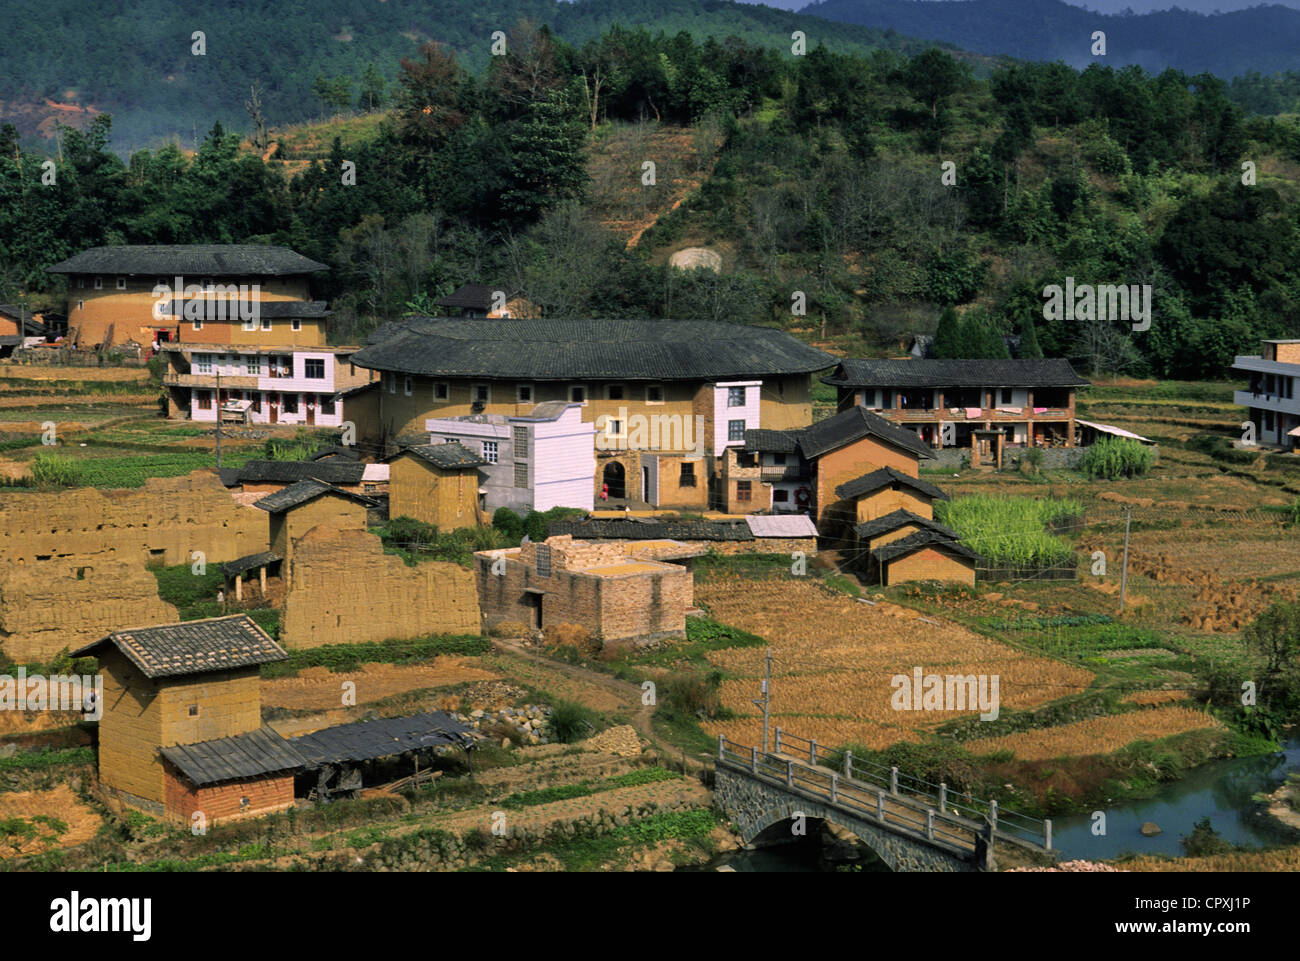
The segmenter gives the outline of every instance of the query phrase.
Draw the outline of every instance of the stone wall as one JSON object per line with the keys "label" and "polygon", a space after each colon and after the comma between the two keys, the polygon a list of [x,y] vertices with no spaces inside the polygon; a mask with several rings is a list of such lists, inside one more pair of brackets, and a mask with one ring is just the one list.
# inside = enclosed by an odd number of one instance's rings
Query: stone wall
{"label": "stone wall", "polygon": [[177,609],[159,599],[155,576],[140,562],[119,560],[102,554],[81,558],[61,558],[35,563],[7,563],[0,567],[0,651],[18,663],[48,662],[65,648],[72,651],[119,629],[177,621]]}
{"label": "stone wall", "polygon": [[868,845],[895,872],[969,872],[977,869],[973,862],[963,860],[936,847],[878,826],[871,821],[809,799],[731,770],[719,763],[715,772],[715,801],[740,832],[745,843],[750,844],[767,829],[801,812],[806,818],[826,820],[846,828]]}
{"label": "stone wall", "polygon": [[410,568],[397,556],[383,554],[381,539],[363,530],[332,530],[319,526],[297,539],[287,575],[289,587],[283,614],[281,644],[293,648],[416,637],[439,633],[478,634],[481,627],[474,572],[448,562],[424,562]]}
{"label": "stone wall", "polygon": [[192,551],[204,552],[208,563],[230,560],[268,548],[267,513],[237,505],[212,471],[202,470],[181,477],[148,479],[141,489],[106,490],[83,488],[55,493],[6,493],[0,496],[0,555],[9,565],[34,564],[46,559],[105,556],[142,565],[152,559],[170,565],[190,563]]}

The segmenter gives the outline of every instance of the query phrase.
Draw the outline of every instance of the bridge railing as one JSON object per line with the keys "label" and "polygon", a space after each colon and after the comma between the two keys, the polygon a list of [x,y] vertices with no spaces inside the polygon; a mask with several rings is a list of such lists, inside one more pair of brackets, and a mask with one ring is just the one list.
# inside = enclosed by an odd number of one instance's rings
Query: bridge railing
{"label": "bridge railing", "polygon": [[975,850],[982,824],[956,817],[900,794],[892,794],[882,788],[848,779],[838,772],[806,764],[788,757],[782,759],[771,753],[765,754],[755,747],[740,744],[719,736],[718,759],[732,762],[749,770],[751,774],[804,791],[883,825],[902,829],[961,850]]}
{"label": "bridge railing", "polygon": [[1050,819],[1039,819],[1000,806],[995,799],[979,799],[967,793],[954,790],[944,783],[935,783],[900,771],[896,768],[854,757],[849,750],[839,758],[833,757],[837,752],[818,744],[815,739],[802,738],[778,727],[775,731],[774,753],[795,757],[812,765],[829,766],[833,761],[846,778],[886,787],[891,795],[911,797],[935,808],[942,814],[949,813],[974,821],[991,823],[996,833],[1052,849],[1052,823]]}

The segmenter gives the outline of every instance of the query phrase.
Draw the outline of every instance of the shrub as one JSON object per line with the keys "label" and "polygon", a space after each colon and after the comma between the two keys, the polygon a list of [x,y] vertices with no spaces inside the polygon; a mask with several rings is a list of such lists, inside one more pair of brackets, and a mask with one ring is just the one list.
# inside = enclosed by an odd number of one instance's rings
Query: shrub
{"label": "shrub", "polygon": [[524,521],[518,514],[506,507],[502,507],[497,509],[493,515],[492,522],[492,527],[510,541],[517,543],[521,539],[524,532]]}
{"label": "shrub", "polygon": [[1137,441],[1124,438],[1101,438],[1088,449],[1081,462],[1080,468],[1088,477],[1110,480],[1140,476],[1150,470],[1155,459],[1151,449]]}
{"label": "shrub", "polygon": [[547,629],[545,635],[549,645],[565,645],[572,646],[580,651],[585,651],[593,654],[599,651],[601,645],[598,639],[593,639],[585,627],[576,624],[562,623]]}
{"label": "shrub", "polygon": [[574,743],[592,736],[597,733],[600,716],[593,710],[575,702],[561,700],[553,704],[549,720],[549,724],[554,740],[568,744]]}
{"label": "shrub", "polygon": [[1192,857],[1204,857],[1228,853],[1232,852],[1233,847],[1230,843],[1218,836],[1214,830],[1208,817],[1203,817],[1194,825],[1191,835],[1180,839],[1180,843],[1183,847],[1186,855]]}
{"label": "shrub", "polygon": [[682,716],[701,718],[714,718],[719,714],[721,707],[719,692],[722,678],[720,671],[713,671],[707,674],[693,671],[672,674],[663,684],[663,704],[670,713]]}

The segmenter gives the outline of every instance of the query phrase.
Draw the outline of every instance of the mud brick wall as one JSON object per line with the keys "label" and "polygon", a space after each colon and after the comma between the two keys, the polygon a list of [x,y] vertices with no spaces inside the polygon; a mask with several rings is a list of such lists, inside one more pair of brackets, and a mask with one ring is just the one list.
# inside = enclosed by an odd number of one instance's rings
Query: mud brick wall
{"label": "mud brick wall", "polygon": [[0,554],[10,564],[33,564],[46,559],[105,556],[135,563],[157,560],[169,565],[191,562],[191,552],[204,551],[208,563],[226,561],[267,549],[268,537],[267,515],[262,511],[237,505],[212,471],[197,471],[182,477],[148,479],[142,489],[118,490],[78,489],[55,493],[7,493],[0,496]]}
{"label": "mud brick wall", "polygon": [[156,578],[140,562],[117,560],[102,554],[81,559],[65,558],[36,563],[0,565],[0,651],[20,664],[51,661],[63,648],[72,650],[124,628],[176,621],[177,609],[159,599]]}
{"label": "mud brick wall", "polygon": [[161,804],[164,798],[161,762],[157,750],[161,743],[162,721],[162,704],[154,684],[116,650],[104,650],[99,659],[99,668],[104,676],[104,705],[99,727],[99,778],[105,788]]}
{"label": "mud brick wall", "polygon": [[956,558],[931,548],[927,548],[887,564],[887,584],[891,586],[909,581],[935,580],[961,583],[974,587],[976,577],[974,566],[970,561]]}
{"label": "mud brick wall", "polygon": [[[262,776],[238,781],[195,788],[170,765],[166,765],[165,780],[165,803],[168,820],[189,822],[194,812],[202,812],[208,825],[263,815],[286,809],[294,802],[294,779],[292,773]],[[249,801],[247,807],[242,803],[245,798]]]}
{"label": "mud brick wall", "polygon": [[[161,730],[161,745],[189,744],[256,731],[261,726],[260,709],[260,676],[257,667],[237,671],[209,673],[173,679],[160,686],[159,695]],[[190,706],[197,706],[199,711],[196,717],[189,717]]]}
{"label": "mud brick wall", "polygon": [[281,644],[293,648],[416,637],[439,633],[478,634],[481,627],[474,572],[452,563],[424,562],[410,568],[397,556],[383,554],[381,539],[363,530],[335,530],[318,526],[296,540],[288,574],[289,589],[283,613]]}

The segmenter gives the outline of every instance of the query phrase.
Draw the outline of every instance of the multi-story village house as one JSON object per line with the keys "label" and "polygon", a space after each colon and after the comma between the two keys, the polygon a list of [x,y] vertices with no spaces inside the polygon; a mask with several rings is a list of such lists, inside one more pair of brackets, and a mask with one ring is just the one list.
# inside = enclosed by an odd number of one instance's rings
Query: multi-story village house
{"label": "multi-story village house", "polygon": [[1300,436],[1300,391],[1296,388],[1300,379],[1300,339],[1272,339],[1262,341],[1262,354],[1236,356],[1232,369],[1244,375],[1248,382],[1246,389],[1234,391],[1234,402],[1249,409],[1248,419],[1254,426],[1256,443],[1295,450]]}
{"label": "multi-story village house", "polygon": [[[729,498],[742,513],[769,508],[770,503],[725,497],[721,480],[722,458],[728,449],[744,447],[746,430],[804,427],[811,423],[811,374],[831,367],[836,359],[776,329],[710,322],[617,320],[543,320],[411,318],[378,331],[353,358],[357,366],[381,372],[382,380],[359,395],[353,406],[360,442],[391,450],[398,446],[456,440],[493,466],[488,472],[520,490],[539,489],[539,495],[514,498],[517,506],[635,504],[695,510],[721,507]],[[571,449],[577,433],[565,427],[564,458],[540,458],[542,423],[566,424],[571,415],[574,404],[589,438],[584,456]],[[586,489],[558,499],[540,496],[540,488],[550,480],[548,469],[569,471],[581,460]],[[513,443],[515,435],[528,433],[536,443]]]}
{"label": "multi-story village house", "polygon": [[1076,440],[1075,391],[1088,383],[1063,359],[970,360],[844,359],[823,382],[837,388],[840,411],[859,405],[914,432],[932,448],[970,448],[973,466],[988,462],[999,467],[1003,447],[1048,446],[1074,447]]}
{"label": "multi-story village house", "polygon": [[326,345],[326,304],[311,298],[310,275],[328,268],[283,247],[252,245],[207,245],[199,246],[134,246],[93,248],[49,269],[69,276],[69,333],[80,346],[130,341],[155,345],[169,361],[164,377],[169,415],[216,423],[220,415],[252,423],[337,426],[343,423],[343,394],[370,381],[370,372],[356,370],[349,361],[356,347]]}

